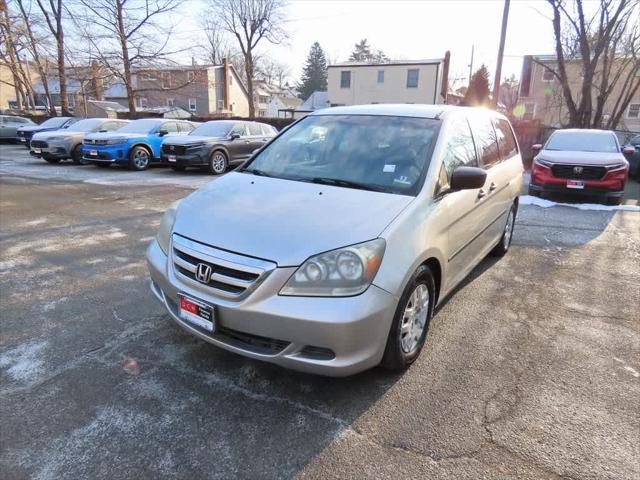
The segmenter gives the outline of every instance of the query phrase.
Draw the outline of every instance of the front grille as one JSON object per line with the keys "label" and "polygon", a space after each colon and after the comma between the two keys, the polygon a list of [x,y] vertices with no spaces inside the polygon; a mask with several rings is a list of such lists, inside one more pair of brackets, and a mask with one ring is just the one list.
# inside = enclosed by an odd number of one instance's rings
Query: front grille
{"label": "front grille", "polygon": [[[237,299],[248,293],[258,285],[275,267],[274,263],[240,255],[211,247],[188,239],[174,233],[172,245],[172,262],[175,274],[178,279],[207,293],[212,295],[226,298]],[[209,276],[203,280],[198,280],[197,271],[200,264],[210,268]]]}
{"label": "front grille", "polygon": [[183,145],[179,145],[163,144],[162,147],[162,151],[164,154],[171,155],[182,155],[186,153],[186,149],[187,147]]}
{"label": "front grille", "polygon": [[107,145],[110,141],[106,139],[85,139],[82,144],[89,145]]}
{"label": "front grille", "polygon": [[600,180],[606,173],[606,168],[599,166],[568,165],[567,165],[553,165],[551,168],[552,172],[555,177],[560,178],[579,180]]}
{"label": "front grille", "polygon": [[30,146],[34,148],[48,148],[48,143],[44,141],[38,140],[33,140],[30,142]]}

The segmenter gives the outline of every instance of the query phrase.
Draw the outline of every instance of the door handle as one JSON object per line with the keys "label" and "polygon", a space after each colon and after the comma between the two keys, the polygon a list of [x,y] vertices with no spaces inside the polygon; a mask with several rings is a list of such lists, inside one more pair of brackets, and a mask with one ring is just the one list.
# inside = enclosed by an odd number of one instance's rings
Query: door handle
{"label": "door handle", "polygon": [[478,192],[477,198],[483,198],[487,194],[485,190],[484,189],[480,189]]}
{"label": "door handle", "polygon": [[497,189],[497,186],[493,181],[490,185],[489,190],[491,192]]}

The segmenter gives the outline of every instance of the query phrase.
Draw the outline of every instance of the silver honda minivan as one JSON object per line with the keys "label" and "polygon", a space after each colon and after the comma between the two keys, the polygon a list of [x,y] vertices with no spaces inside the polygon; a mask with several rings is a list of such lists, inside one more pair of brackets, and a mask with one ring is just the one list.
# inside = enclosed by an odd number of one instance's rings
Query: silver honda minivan
{"label": "silver honda minivan", "polygon": [[175,204],[164,214],[157,237],[147,251],[152,291],[182,328],[206,341],[233,352],[301,371],[345,377],[380,364],[399,371],[414,362],[422,349],[435,308],[487,254],[504,255],[510,246],[523,170],[518,145],[509,121],[503,115],[484,109],[435,105],[366,105],[319,110],[293,124],[234,171],[215,180]]}

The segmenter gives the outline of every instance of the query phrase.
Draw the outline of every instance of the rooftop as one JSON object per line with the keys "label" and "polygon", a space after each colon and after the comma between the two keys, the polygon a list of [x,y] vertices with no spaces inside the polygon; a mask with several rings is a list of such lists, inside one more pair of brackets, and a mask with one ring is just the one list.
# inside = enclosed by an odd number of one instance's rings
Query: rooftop
{"label": "rooftop", "polygon": [[345,67],[347,66],[351,67],[384,66],[392,66],[415,65],[429,65],[442,63],[445,60],[442,58],[438,58],[434,59],[405,60],[393,60],[385,62],[376,63],[358,62],[351,61],[335,63],[335,64],[328,65],[328,68],[337,67]]}

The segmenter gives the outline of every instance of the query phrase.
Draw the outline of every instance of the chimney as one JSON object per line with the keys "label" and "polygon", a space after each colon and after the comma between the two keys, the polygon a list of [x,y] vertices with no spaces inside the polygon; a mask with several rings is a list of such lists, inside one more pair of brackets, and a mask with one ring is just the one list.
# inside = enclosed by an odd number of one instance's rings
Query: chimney
{"label": "chimney", "polygon": [[223,60],[223,109],[227,111],[229,110],[229,79],[230,71],[228,59],[225,57]]}
{"label": "chimney", "polygon": [[191,58],[191,62],[192,66],[195,66],[196,64],[195,57],[192,56]]}

